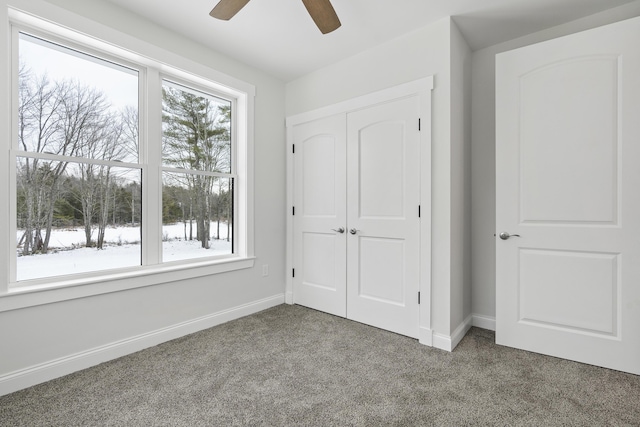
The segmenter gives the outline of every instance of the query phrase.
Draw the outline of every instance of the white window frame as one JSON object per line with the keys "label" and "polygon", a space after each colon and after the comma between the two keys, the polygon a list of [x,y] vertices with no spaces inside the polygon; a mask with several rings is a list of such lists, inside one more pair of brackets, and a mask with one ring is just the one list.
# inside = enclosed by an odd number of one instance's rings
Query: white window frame
{"label": "white window frame", "polygon": [[[11,71],[10,141],[6,143],[8,163],[0,182],[7,184],[9,207],[0,211],[0,219],[9,225],[9,238],[5,248],[0,253],[0,270],[5,272],[0,283],[0,312],[14,309],[187,279],[254,267],[253,210],[253,127],[255,86],[140,40],[57,9],[53,16],[45,19],[9,7],[8,12],[11,31],[10,65]],[[140,151],[139,164],[130,166],[141,169],[143,174],[142,266],[104,271],[15,282],[16,189],[16,156],[24,152],[18,150],[16,129],[18,36],[21,31],[139,70],[139,140]],[[162,101],[161,90],[163,78],[232,101],[232,143],[234,170],[234,252],[231,256],[204,258],[162,263]]]}

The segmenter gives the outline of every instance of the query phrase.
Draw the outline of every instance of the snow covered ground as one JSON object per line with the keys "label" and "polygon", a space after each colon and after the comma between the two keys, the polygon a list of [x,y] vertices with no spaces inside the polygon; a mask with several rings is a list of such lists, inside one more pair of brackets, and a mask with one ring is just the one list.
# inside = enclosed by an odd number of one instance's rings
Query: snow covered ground
{"label": "snow covered ground", "polygon": [[[75,229],[59,229],[52,232],[50,247],[65,249],[49,253],[17,257],[17,281],[111,269],[137,266],[141,265],[140,227],[123,226],[115,228],[108,228],[105,233],[105,247],[101,250],[83,247],[85,241],[83,229],[79,227]],[[203,249],[200,242],[184,240],[184,225],[180,223],[163,226],[163,262],[231,254],[231,242],[226,242],[227,230],[225,222],[220,224],[220,236],[223,240],[211,239],[209,249]],[[217,230],[217,223],[211,222],[211,231],[214,236]],[[16,242],[21,238],[23,232],[18,230]],[[197,229],[194,223],[194,236]]]}

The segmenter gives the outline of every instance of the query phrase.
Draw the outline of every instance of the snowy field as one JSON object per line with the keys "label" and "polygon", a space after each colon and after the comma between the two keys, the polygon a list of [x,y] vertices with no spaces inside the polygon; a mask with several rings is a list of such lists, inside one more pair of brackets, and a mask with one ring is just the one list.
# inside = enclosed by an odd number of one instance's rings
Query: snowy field
{"label": "snowy field", "polygon": [[[111,269],[137,266],[141,264],[140,227],[122,227],[106,229],[104,250],[82,247],[85,241],[83,228],[53,230],[49,247],[65,249],[49,253],[17,257],[17,281]],[[231,254],[231,241],[211,239],[209,249],[202,249],[200,241],[184,241],[184,224],[178,223],[163,226],[163,258],[164,262]],[[227,235],[227,224],[220,223],[220,236],[225,240]],[[217,230],[217,222],[211,222],[211,232],[214,237]],[[18,230],[16,242],[18,242],[24,231]],[[194,236],[197,229],[194,223]]]}

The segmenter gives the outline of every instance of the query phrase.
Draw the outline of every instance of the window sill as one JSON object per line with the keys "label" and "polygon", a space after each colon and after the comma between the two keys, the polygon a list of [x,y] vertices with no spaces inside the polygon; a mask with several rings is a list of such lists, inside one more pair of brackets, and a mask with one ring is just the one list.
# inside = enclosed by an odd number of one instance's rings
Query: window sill
{"label": "window sill", "polygon": [[170,265],[152,266],[143,267],[134,271],[113,273],[53,282],[45,284],[18,286],[10,289],[8,293],[0,296],[0,312],[9,311],[29,307],[133,289],[227,272],[250,268],[254,266],[255,257],[238,258],[210,261],[183,263]]}

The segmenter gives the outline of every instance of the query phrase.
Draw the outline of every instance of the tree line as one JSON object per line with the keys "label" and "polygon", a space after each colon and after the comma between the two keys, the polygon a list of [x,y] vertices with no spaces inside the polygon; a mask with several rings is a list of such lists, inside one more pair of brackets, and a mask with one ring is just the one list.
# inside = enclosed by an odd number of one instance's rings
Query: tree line
{"label": "tree line", "polygon": [[[45,75],[35,75],[22,64],[19,70],[18,107],[18,145],[25,153],[16,159],[17,218],[19,255],[50,252],[52,231],[59,227],[83,227],[86,247],[102,249],[105,244],[105,232],[108,226],[139,225],[142,217],[141,170],[117,166],[117,162],[138,163],[138,111],[130,106],[117,110],[112,107],[108,95],[77,80],[52,81]],[[166,166],[212,172],[229,172],[230,154],[230,108],[211,99],[170,88],[163,90],[163,149]],[[230,222],[232,217],[232,181],[218,176],[183,173],[165,173],[162,196],[164,224],[182,221],[185,225],[185,239],[196,239],[202,242],[202,247],[208,248],[211,235],[210,223],[218,220],[216,238],[220,238],[220,222]],[[79,161],[67,161],[70,156]],[[50,155],[65,156],[61,159]]]}

